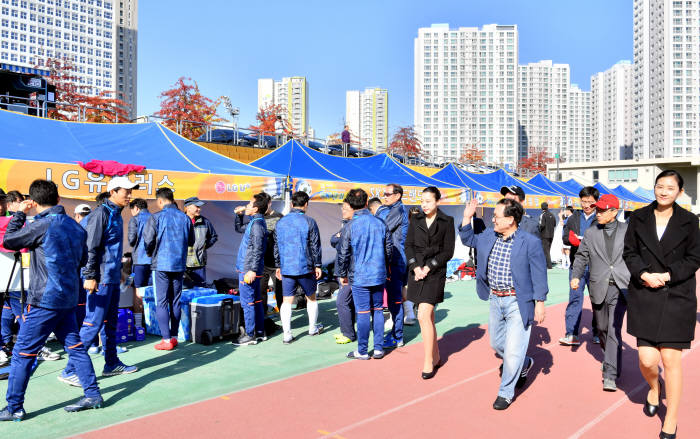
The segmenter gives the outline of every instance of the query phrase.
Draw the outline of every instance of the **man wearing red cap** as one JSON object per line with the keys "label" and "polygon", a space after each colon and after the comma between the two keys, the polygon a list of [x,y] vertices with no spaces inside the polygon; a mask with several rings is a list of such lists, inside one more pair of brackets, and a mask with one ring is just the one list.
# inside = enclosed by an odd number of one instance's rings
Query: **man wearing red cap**
{"label": "man wearing red cap", "polygon": [[577,290],[582,276],[588,267],[590,274],[589,291],[601,347],[605,353],[602,367],[603,391],[616,391],[616,381],[620,372],[622,347],[621,332],[622,324],[627,305],[626,296],[630,277],[630,273],[622,257],[627,224],[616,220],[619,209],[619,200],[613,194],[603,194],[595,204],[597,225],[587,228],[576,255],[572,269],[571,289]]}

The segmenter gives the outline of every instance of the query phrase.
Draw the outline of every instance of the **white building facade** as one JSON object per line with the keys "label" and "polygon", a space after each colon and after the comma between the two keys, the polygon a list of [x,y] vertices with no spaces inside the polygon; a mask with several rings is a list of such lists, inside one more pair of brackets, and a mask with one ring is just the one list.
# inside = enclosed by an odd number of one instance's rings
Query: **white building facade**
{"label": "white building facade", "polygon": [[568,156],[569,144],[569,103],[570,69],[568,64],[555,64],[548,60],[519,66],[519,105],[518,122],[519,159],[525,158],[532,150],[545,151],[549,157],[554,157],[558,150],[564,156]]}
{"label": "white building facade", "polygon": [[346,92],[346,123],[352,136],[358,139],[363,148],[367,148],[377,152],[385,151],[388,146],[388,90],[379,88],[368,88],[363,91],[351,90]]}
{"label": "white building facade", "polygon": [[573,83],[569,89],[569,120],[568,127],[569,131],[568,140],[568,148],[566,156],[562,156],[563,162],[577,162],[590,161],[594,159],[594,154],[592,148],[592,105],[591,92],[582,90]]}
{"label": "white building facade", "polygon": [[306,136],[309,134],[308,117],[308,84],[305,77],[297,76],[293,77],[285,77],[278,81],[271,79],[258,79],[258,110],[273,105],[278,105],[282,107],[283,111],[281,115],[286,122],[290,127],[294,135],[301,136]]}
{"label": "white building facade", "polygon": [[131,119],[136,116],[137,90],[137,60],[138,0],[0,0],[0,68],[23,72],[37,70],[45,75],[46,59],[68,59],[75,69],[72,73],[83,93],[93,96],[107,92],[108,97],[122,99],[126,104]]}
{"label": "white building facade", "polygon": [[622,61],[605,71],[591,76],[592,114],[593,159],[602,161],[609,160],[624,160],[633,158],[633,92],[633,64],[628,61]]}
{"label": "white building facade", "polygon": [[450,29],[449,24],[434,24],[429,27],[418,29],[418,35],[414,42],[414,124],[416,132],[423,144],[423,152],[430,155],[433,160],[442,161],[459,159],[465,147],[475,145],[484,151],[486,162],[516,166],[518,159],[518,144],[517,121],[518,30],[516,25],[486,25],[481,28],[465,27]]}
{"label": "white building facade", "polygon": [[640,159],[653,158],[672,158],[687,157],[699,154],[700,130],[698,123],[700,107],[700,30],[698,22],[700,15],[700,2],[693,0],[633,0],[634,22],[634,78],[633,103],[634,119],[633,132],[634,158]]}

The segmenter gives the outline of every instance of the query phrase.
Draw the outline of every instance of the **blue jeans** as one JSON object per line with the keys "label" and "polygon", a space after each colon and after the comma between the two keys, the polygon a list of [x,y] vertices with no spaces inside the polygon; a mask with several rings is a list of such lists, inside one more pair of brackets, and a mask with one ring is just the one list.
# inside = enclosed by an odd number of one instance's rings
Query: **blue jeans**
{"label": "blue jeans", "polygon": [[364,286],[352,285],[352,294],[356,312],[358,351],[361,354],[367,354],[370,328],[370,317],[372,321],[373,327],[374,350],[383,351],[384,335],[383,299],[384,285],[371,286],[367,287]]}
{"label": "blue jeans", "polygon": [[491,347],[503,358],[503,370],[498,395],[509,400],[513,399],[515,386],[519,377],[524,362],[530,339],[531,326],[524,327],[518,304],[515,296],[500,297],[491,294],[489,298],[489,334]]}
{"label": "blue jeans", "polygon": [[[120,288],[119,284],[98,284],[98,290],[87,295],[86,306],[86,314],[80,330],[80,338],[82,342],[86,347],[90,347],[96,342],[98,335],[104,326],[103,345],[103,350],[105,357],[105,366],[110,368],[114,367],[120,363],[116,351],[116,331]],[[70,356],[65,369],[65,374],[77,373],[76,364]]]}
{"label": "blue jeans", "polygon": [[[580,280],[579,287],[576,291],[570,288],[569,302],[565,312],[565,317],[566,335],[571,335],[578,336],[580,331],[580,324],[584,298],[584,289],[587,285],[590,291],[589,283],[590,275],[588,267],[587,266],[584,273]],[[593,317],[593,333],[597,335],[597,330],[595,322],[595,317]],[[569,270],[569,281],[571,280],[573,271]]]}
{"label": "blue jeans", "polygon": [[1,321],[1,334],[2,338],[0,341],[0,346],[7,346],[12,340],[12,332],[14,324],[17,320],[18,324],[21,320],[20,317],[22,313],[20,298],[12,292],[9,292],[10,297],[6,298],[3,305]]}
{"label": "blue jeans", "polygon": [[100,393],[92,363],[80,338],[75,317],[75,309],[53,310],[30,306],[24,316],[24,320],[21,325],[13,353],[6,397],[10,411],[15,412],[23,407],[25,393],[31,373],[37,354],[44,345],[50,333],[54,332],[58,340],[63,344],[83,388],[86,397],[99,397]]}
{"label": "blue jeans", "polygon": [[168,340],[171,338],[177,338],[181,314],[180,300],[182,291],[183,276],[183,272],[152,271],[153,283],[153,289],[156,302],[156,318],[158,322],[161,335],[164,340]]}
{"label": "blue jeans", "polygon": [[354,326],[355,324],[355,312],[352,294],[352,285],[341,285],[336,298],[337,311],[340,329],[343,335],[354,341],[356,338],[356,334]]}
{"label": "blue jeans", "polygon": [[284,297],[291,297],[295,295],[297,285],[301,287],[307,297],[316,294],[317,280],[314,272],[303,275],[293,276],[282,275],[282,289]]}
{"label": "blue jeans", "polygon": [[241,280],[239,282],[239,288],[240,300],[244,315],[245,329],[246,334],[252,337],[259,334],[264,334],[264,320],[265,312],[260,294],[260,287],[259,289],[260,278],[256,277],[255,281],[251,284],[247,284]]}
{"label": "blue jeans", "polygon": [[403,281],[405,274],[400,267],[391,266],[391,272],[390,279],[384,284],[387,292],[387,305],[392,317],[393,325],[390,335],[399,341],[403,339],[404,314],[402,290],[403,290]]}

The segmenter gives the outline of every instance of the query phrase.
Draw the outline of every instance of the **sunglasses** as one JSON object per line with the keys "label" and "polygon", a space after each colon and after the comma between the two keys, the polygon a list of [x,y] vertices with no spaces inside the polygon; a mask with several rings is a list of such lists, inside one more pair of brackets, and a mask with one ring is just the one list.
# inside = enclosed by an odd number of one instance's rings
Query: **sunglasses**
{"label": "sunglasses", "polygon": [[384,197],[388,197],[393,195],[396,193],[391,192],[393,193],[389,193],[385,192],[383,194]]}

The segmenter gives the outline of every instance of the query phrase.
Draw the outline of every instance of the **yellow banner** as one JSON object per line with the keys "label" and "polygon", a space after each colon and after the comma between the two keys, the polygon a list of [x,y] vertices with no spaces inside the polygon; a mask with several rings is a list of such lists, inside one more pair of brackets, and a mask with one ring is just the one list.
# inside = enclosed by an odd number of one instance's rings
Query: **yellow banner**
{"label": "yellow banner", "polygon": [[[129,174],[129,180],[139,183],[140,189],[133,191],[132,197],[154,199],[157,188],[168,187],[172,189],[177,199],[183,199],[194,196],[207,200],[237,201],[250,200],[254,194],[264,190],[270,194],[283,194],[284,178],[271,178],[154,170],[146,170],[140,173]],[[66,164],[46,162],[37,162],[0,159],[0,186],[6,190],[18,190],[25,194],[34,179],[45,179],[53,181],[58,185],[60,197],[91,200],[105,190],[111,177],[86,171],[76,164]]]}
{"label": "yellow banner", "polygon": [[[357,188],[363,188],[368,194],[369,198],[377,197],[381,199],[384,192],[385,184],[376,184],[303,179],[293,179],[292,183],[294,191],[303,191],[309,194],[311,201],[319,202],[338,203],[342,202],[347,192],[352,189]],[[448,205],[460,205],[466,202],[466,191],[456,188],[439,188],[441,195],[441,203]],[[403,186],[403,192],[402,203],[411,205],[420,204],[422,191],[426,187],[407,186]]]}

